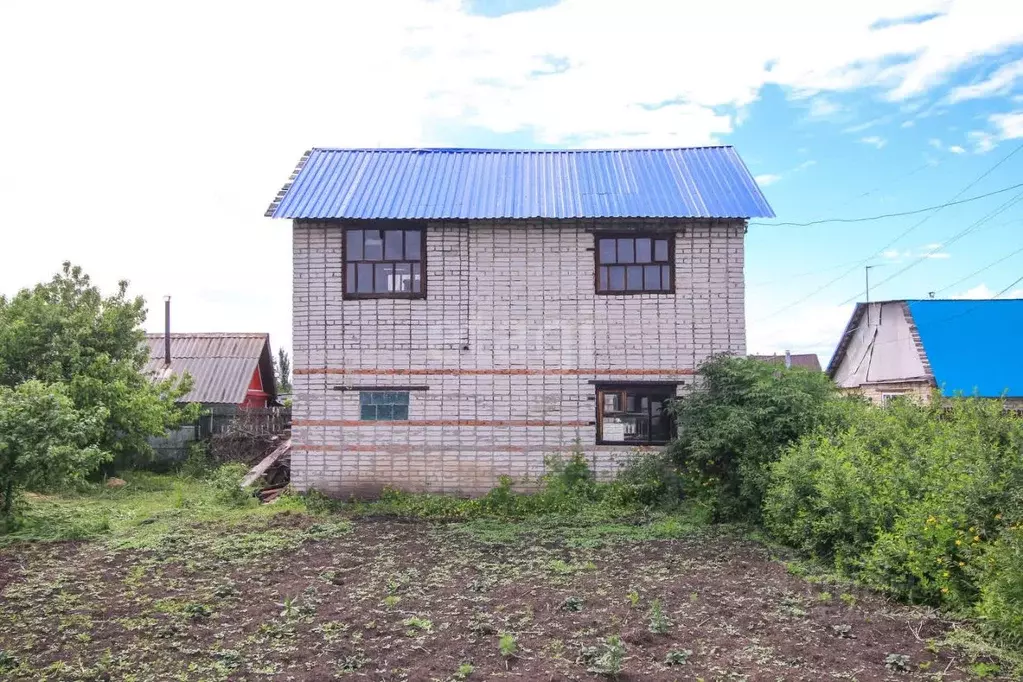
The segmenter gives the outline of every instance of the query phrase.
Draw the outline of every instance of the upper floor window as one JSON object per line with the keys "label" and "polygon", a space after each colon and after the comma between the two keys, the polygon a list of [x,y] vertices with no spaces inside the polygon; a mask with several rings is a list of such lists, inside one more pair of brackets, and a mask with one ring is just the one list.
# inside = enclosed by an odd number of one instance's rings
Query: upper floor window
{"label": "upper floor window", "polygon": [[344,267],[344,298],[424,298],[426,289],[425,272],[425,231],[422,227],[395,229],[369,229],[345,228]]}
{"label": "upper floor window", "polygon": [[597,236],[596,260],[597,270],[597,294],[670,293],[674,292],[674,241],[671,235],[648,234],[641,236]]}

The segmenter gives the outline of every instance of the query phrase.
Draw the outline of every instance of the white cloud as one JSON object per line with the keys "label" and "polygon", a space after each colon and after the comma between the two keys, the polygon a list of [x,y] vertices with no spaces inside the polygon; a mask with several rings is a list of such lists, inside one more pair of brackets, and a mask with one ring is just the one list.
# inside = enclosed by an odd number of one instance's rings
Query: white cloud
{"label": "white cloud", "polygon": [[824,119],[829,118],[842,111],[842,107],[835,102],[819,95],[812,100],[808,113],[811,118]]}
{"label": "white cloud", "polygon": [[774,183],[781,179],[781,176],[776,174],[763,174],[755,176],[754,180],[760,185],[765,187]]}
{"label": "white cloud", "polygon": [[990,115],[989,119],[996,128],[998,138],[1002,140],[1019,138],[1023,137],[1023,111]]}
{"label": "white cloud", "polygon": [[868,136],[860,139],[860,142],[873,146],[878,149],[884,148],[887,144],[887,140],[879,136]]}
{"label": "white cloud", "polygon": [[[0,64],[0,90],[8,103],[0,133],[0,197],[9,229],[0,258],[0,292],[45,279],[66,257],[77,261],[108,287],[124,276],[155,305],[164,293],[174,294],[176,327],[181,330],[269,330],[277,344],[290,338],[290,227],[261,215],[303,151],[311,146],[412,146],[456,142],[471,125],[487,131],[529,133],[542,143],[577,146],[702,144],[718,140],[738,126],[739,115],[771,85],[824,109],[844,106],[843,94],[860,89],[883,92],[893,100],[913,101],[942,83],[959,68],[1023,42],[1023,23],[1004,20],[1016,10],[1011,0],[864,0],[855,3],[755,2],[678,3],[665,0],[567,0],[553,7],[496,18],[468,16],[460,0],[341,3],[252,1],[241,12],[232,4],[181,0],[170,12],[158,4],[111,0],[100,3],[0,2]],[[872,28],[876,21],[939,12],[934,20]]]}
{"label": "white cloud", "polygon": [[1023,58],[1002,66],[992,73],[986,80],[966,86],[961,86],[953,89],[948,96],[949,102],[954,103],[972,99],[984,98],[1008,94],[1017,80],[1023,78]]}
{"label": "white cloud", "polygon": [[983,131],[970,131],[967,136],[972,144],[974,152],[980,154],[985,153],[995,148],[996,144],[996,137],[990,133]]}
{"label": "white cloud", "polygon": [[[952,297],[959,299],[991,299],[998,293],[985,284],[981,284]],[[1010,299],[1015,298],[1023,298],[1023,289],[1014,289],[998,297],[1001,298]]]}
{"label": "white cloud", "polygon": [[948,151],[954,154],[963,154],[966,150],[961,146],[957,145],[953,145],[948,148]]}
{"label": "white cloud", "polygon": [[939,150],[943,148],[943,145],[940,139],[932,138],[928,140],[928,144],[932,147]]}
{"label": "white cloud", "polygon": [[[826,365],[840,339],[854,307],[852,304],[843,306],[811,305],[800,306],[776,317],[758,321],[750,317],[748,324],[748,341],[747,346],[749,354],[780,354],[787,350],[796,353],[817,353],[822,366]],[[752,304],[748,309],[754,309]]]}

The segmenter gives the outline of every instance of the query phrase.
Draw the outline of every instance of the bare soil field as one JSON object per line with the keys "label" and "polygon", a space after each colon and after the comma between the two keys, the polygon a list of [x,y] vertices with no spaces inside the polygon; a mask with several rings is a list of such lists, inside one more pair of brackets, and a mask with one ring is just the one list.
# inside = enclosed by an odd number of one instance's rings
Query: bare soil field
{"label": "bare soil field", "polygon": [[170,513],[139,523],[139,533],[109,540],[16,544],[0,550],[0,677],[16,680],[574,680],[894,680],[971,678],[968,663],[941,642],[950,626],[929,612],[892,603],[873,592],[798,576],[761,544],[719,531],[687,529],[669,519],[653,523],[589,525],[563,521],[434,523],[284,513],[230,523],[176,521]]}

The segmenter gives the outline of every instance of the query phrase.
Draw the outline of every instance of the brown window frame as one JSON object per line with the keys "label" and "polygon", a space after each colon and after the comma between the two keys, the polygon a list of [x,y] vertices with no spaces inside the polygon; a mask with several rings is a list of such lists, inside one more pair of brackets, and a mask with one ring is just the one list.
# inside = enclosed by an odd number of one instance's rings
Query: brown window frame
{"label": "brown window frame", "polygon": [[[609,394],[618,394],[622,403],[626,402],[625,394],[632,393],[639,395],[646,394],[648,404],[646,412],[648,423],[652,420],[653,415],[651,398],[658,395],[666,395],[665,401],[675,400],[677,396],[676,383],[666,382],[601,382],[596,385],[596,445],[652,446],[665,445],[675,436],[675,425],[669,414],[665,417],[669,419],[668,434],[664,439],[654,439],[651,434],[644,440],[608,440],[604,438],[605,396]],[[640,414],[640,412],[628,412],[623,409],[620,414]],[[663,407],[661,414],[665,414]]]}
{"label": "brown window frame", "polygon": [[[600,295],[674,295],[676,290],[675,243],[675,233],[652,231],[642,232],[594,232],[594,261],[595,267],[594,274],[595,294]],[[657,289],[608,289],[601,288],[601,268],[620,265],[616,262],[611,264],[601,262],[601,239],[630,239],[634,240],[645,239],[651,239],[651,261],[647,263],[626,263],[621,265],[654,266],[668,267],[669,277],[669,287]],[[667,240],[667,260],[654,260],[656,240]]]}
{"label": "brown window frame", "polygon": [[[372,221],[364,225],[354,224],[344,226],[342,232],[342,297],[346,300],[369,299],[425,299],[427,295],[427,251],[426,247],[427,233],[426,225],[422,223]],[[411,291],[366,292],[350,291],[348,282],[350,266],[363,263],[418,263],[420,270],[420,292]],[[349,233],[354,231],[380,231],[385,241],[384,249],[386,249],[386,238],[382,234],[389,231],[418,232],[420,236],[420,257],[418,261],[410,261],[405,259],[405,239],[403,235],[403,259],[388,259],[384,256],[379,260],[357,260],[349,261],[348,256]],[[358,271],[356,267],[355,276],[357,289]],[[382,256],[387,255],[385,250]]]}

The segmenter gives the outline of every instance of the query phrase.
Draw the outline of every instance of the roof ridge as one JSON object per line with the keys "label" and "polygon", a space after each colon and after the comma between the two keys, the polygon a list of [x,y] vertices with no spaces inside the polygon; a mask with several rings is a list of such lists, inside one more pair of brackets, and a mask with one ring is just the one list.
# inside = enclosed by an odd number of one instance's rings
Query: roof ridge
{"label": "roof ridge", "polygon": [[734,145],[723,145],[670,146],[623,148],[495,148],[473,147],[322,147],[312,147],[309,151],[334,152],[418,152],[451,153],[461,152],[472,153],[486,152],[501,153],[585,153],[618,152],[671,151],[681,151],[707,149],[734,149]]}

